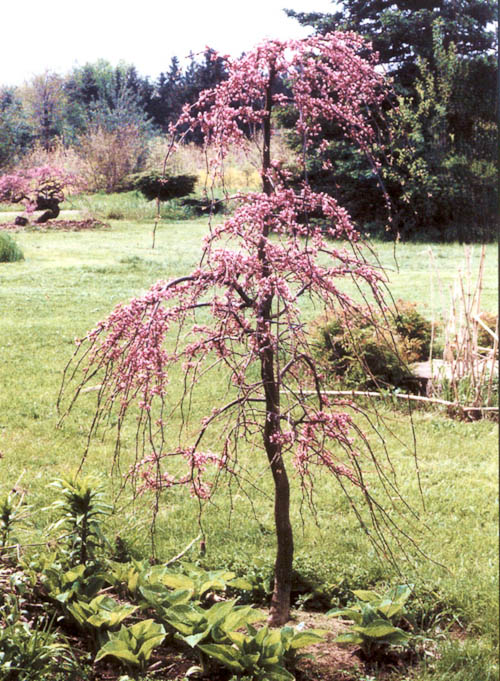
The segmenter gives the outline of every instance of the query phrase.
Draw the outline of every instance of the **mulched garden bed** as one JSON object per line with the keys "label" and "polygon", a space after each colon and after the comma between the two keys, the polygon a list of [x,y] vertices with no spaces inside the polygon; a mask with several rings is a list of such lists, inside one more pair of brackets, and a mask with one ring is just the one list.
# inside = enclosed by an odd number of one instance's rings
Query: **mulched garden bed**
{"label": "mulched garden bed", "polygon": [[81,220],[50,220],[45,223],[37,224],[29,224],[25,226],[16,225],[14,222],[0,223],[0,230],[19,232],[20,231],[63,231],[81,231],[105,228],[109,228],[109,225],[93,218]]}

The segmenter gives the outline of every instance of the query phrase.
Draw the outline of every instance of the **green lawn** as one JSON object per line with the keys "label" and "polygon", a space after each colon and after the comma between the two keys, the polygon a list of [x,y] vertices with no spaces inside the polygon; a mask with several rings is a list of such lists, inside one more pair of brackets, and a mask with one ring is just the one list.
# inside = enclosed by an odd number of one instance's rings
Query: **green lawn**
{"label": "green lawn", "polygon": [[[495,676],[495,647],[497,643],[497,550],[498,546],[497,455],[497,425],[489,420],[470,423],[454,421],[435,411],[423,410],[413,414],[425,508],[419,496],[411,448],[412,438],[408,414],[382,407],[388,423],[379,428],[399,472],[399,482],[406,499],[419,510],[420,519],[411,532],[429,560],[410,547],[411,561],[398,557],[399,576],[395,567],[380,561],[348,512],[347,502],[325,476],[318,477],[317,525],[307,507],[300,508],[298,484],[293,487],[297,571],[342,590],[404,579],[413,583],[430,622],[444,630],[440,657],[430,660],[417,678],[457,681],[485,681]],[[57,429],[56,401],[63,370],[73,351],[75,338],[84,334],[117,304],[145,291],[158,278],[168,278],[188,272],[197,261],[207,224],[203,219],[164,223],[158,229],[155,250],[151,250],[151,223],[113,221],[110,229],[82,232],[24,232],[14,235],[25,254],[25,261],[0,266],[0,496],[17,482],[33,508],[24,536],[27,541],[42,541],[48,515],[40,511],[54,498],[48,483],[55,477],[78,468],[92,411],[90,401],[83,401],[61,429]],[[255,497],[259,510],[258,523],[253,517],[251,503],[239,490],[224,488],[202,517],[207,539],[206,565],[221,567],[230,564],[243,571],[259,553],[270,563],[273,555],[272,504],[266,495]],[[395,264],[392,245],[376,243],[380,261],[389,270],[391,296],[417,302],[424,315],[440,317],[447,304],[447,289],[463,259],[463,247],[456,245],[399,244]],[[158,525],[158,547],[161,556],[173,556],[198,534],[198,504],[176,491],[162,500]],[[109,521],[109,534],[118,532],[139,552],[148,553],[149,509],[153,500],[143,497],[132,504],[127,493],[119,499],[116,513]],[[94,443],[85,470],[100,475],[112,485],[109,475],[114,441],[110,438]],[[483,298],[485,310],[497,310],[496,246],[488,246]],[[205,386],[201,400],[212,404],[226,388],[223,376]],[[428,248],[432,247],[440,278],[432,296]],[[267,466],[245,451],[253,475],[261,476]],[[305,318],[315,317],[314,308],[304,307]],[[474,263],[479,259],[479,246],[473,248]],[[445,634],[452,621],[455,634]]]}

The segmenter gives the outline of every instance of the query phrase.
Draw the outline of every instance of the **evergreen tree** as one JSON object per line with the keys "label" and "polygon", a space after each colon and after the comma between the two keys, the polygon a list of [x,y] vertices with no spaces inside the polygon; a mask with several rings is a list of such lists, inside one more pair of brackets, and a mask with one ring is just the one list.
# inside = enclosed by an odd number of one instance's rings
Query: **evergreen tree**
{"label": "evergreen tree", "polygon": [[433,61],[433,23],[439,19],[443,25],[443,43],[446,50],[453,42],[458,56],[475,57],[493,51],[497,41],[493,27],[498,18],[497,2],[492,0],[344,0],[340,3],[334,3],[338,10],[332,14],[302,13],[287,10],[288,15],[297,19],[302,25],[311,26],[322,33],[332,30],[354,30],[372,41],[373,47],[379,54],[381,62],[397,72],[397,83],[410,85],[417,74],[417,59],[422,58]]}
{"label": "evergreen tree", "polygon": [[[494,180],[496,103],[495,98],[497,67],[492,51],[497,42],[493,27],[497,14],[496,4],[491,0],[439,0],[430,3],[424,0],[344,0],[333,14],[287,12],[305,25],[313,26],[320,34],[334,28],[353,30],[370,39],[393,79],[396,99],[386,104],[388,112],[397,104],[403,119],[398,122],[393,114],[389,114],[390,129],[381,129],[384,143],[398,160],[392,159],[391,171],[385,178],[385,186],[391,199],[399,232],[408,237],[428,234],[439,238],[488,239],[495,235],[496,185]],[[348,205],[352,215],[366,227],[380,229],[384,221],[383,199],[378,180],[372,175],[370,166],[340,138],[339,131],[326,127],[324,137],[329,144],[327,157],[333,168],[328,172],[319,166],[310,169],[312,181]],[[404,172],[403,159],[411,165]],[[477,227],[474,234],[467,230]],[[442,132],[436,134],[436,124]]]}

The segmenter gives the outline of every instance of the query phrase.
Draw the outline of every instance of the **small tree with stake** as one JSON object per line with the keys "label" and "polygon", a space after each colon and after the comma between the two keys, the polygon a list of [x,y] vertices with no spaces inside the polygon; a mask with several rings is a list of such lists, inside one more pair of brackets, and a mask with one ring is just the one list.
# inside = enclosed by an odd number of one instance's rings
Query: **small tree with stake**
{"label": "small tree with stake", "polygon": [[160,206],[161,202],[183,197],[192,193],[194,189],[197,179],[196,175],[171,175],[161,174],[154,171],[135,174],[133,180],[134,186],[139,190],[148,201],[156,200],[157,209],[157,216],[153,233],[153,237],[152,248],[154,248],[155,242],[156,227],[160,218]]}
{"label": "small tree with stake", "polygon": [[[332,197],[311,191],[306,181],[298,190],[286,187],[286,174],[272,155],[273,112],[280,107],[295,107],[298,113],[296,127],[303,140],[304,161],[323,120],[337,121],[348,136],[368,151],[373,134],[365,119],[365,111],[383,98],[383,83],[372,59],[361,57],[367,46],[356,34],[334,33],[290,42],[268,41],[237,60],[227,59],[228,80],[201,94],[196,104],[185,108],[176,130],[200,129],[206,144],[218,147],[218,162],[213,165],[214,175],[221,172],[226,151],[233,145],[247,145],[243,129],[253,126],[262,128],[262,192],[231,197],[237,207],[223,224],[211,224],[197,269],[172,281],[157,281],[145,295],[115,309],[110,316],[87,335],[65,373],[61,395],[65,394],[72,379],[77,381],[68,410],[86,384],[99,378],[95,417],[89,430],[92,437],[109,412],[116,412],[118,445],[123,422],[132,404],[139,410],[137,440],[144,454],[131,473],[142,478],[144,488],[159,492],[184,484],[200,501],[213,495],[222,472],[235,476],[242,471],[239,452],[244,442],[250,443],[255,457],[263,455],[274,483],[274,512],[277,544],[270,624],[283,624],[289,616],[294,537],[290,517],[290,465],[295,470],[307,500],[314,491],[313,472],[315,465],[329,471],[354,506],[351,484],[365,497],[376,530],[370,536],[384,553],[388,547],[384,528],[395,528],[394,520],[372,496],[365,482],[364,463],[377,460],[351,414],[357,409],[350,400],[329,400],[313,360],[314,351],[298,304],[307,295],[323,306],[341,308],[346,316],[362,308],[339,288],[343,279],[353,280],[380,305],[382,276],[363,258],[359,236],[345,211]],[[206,411],[195,427],[191,399],[206,372],[226,370],[231,388],[218,405],[205,405]],[[179,406],[183,421],[178,447],[169,447],[167,435],[169,368],[181,363],[185,372],[184,393]],[[223,436],[218,451],[207,450],[202,444],[213,427]],[[375,465],[394,506],[394,482],[384,466]],[[197,314],[208,309],[213,318],[210,324],[200,324]],[[171,350],[165,342],[168,331],[175,328],[177,341]],[[279,78],[287,80],[288,92],[276,87]],[[307,215],[323,215],[321,224]]]}

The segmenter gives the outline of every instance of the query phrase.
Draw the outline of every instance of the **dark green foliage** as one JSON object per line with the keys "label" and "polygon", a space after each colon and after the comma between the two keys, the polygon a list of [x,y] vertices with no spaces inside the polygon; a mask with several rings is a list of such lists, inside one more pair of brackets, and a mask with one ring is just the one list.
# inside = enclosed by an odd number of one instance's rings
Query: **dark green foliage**
{"label": "dark green foliage", "polygon": [[341,384],[343,388],[368,389],[387,387],[417,389],[418,385],[409,368],[408,363],[427,359],[431,341],[431,325],[416,309],[415,305],[399,301],[394,315],[388,314],[383,318],[378,314],[376,324],[371,311],[365,310],[347,320],[343,315],[330,311],[314,323],[314,330],[317,340],[317,358],[322,370],[329,374],[333,383]]}
{"label": "dark green foliage", "polygon": [[187,208],[188,212],[193,215],[199,217],[206,215],[223,213],[225,208],[224,202],[219,200],[201,199],[184,199],[180,202],[182,206]]}
{"label": "dark green foliage", "polygon": [[[494,120],[495,103],[493,98],[496,76],[496,66],[491,57],[469,61],[458,57],[454,46],[444,47],[443,22],[436,22],[433,28],[433,60],[419,60],[412,95],[397,98],[398,109],[387,114],[391,134],[387,150],[392,162],[382,170],[395,209],[397,230],[405,238],[432,238],[436,240],[487,241],[495,237],[496,193],[496,126]],[[472,92],[476,102],[469,97]]]}
{"label": "dark green foliage", "polygon": [[0,262],[14,262],[24,260],[24,256],[21,250],[14,240],[11,236],[5,233],[0,233]]}
{"label": "dark green foliage", "polygon": [[[494,25],[497,15],[496,3],[491,0],[440,0],[434,3],[410,0],[344,0],[333,14],[287,12],[292,16],[321,32],[344,29],[357,31],[369,38],[394,80],[395,100],[385,102],[386,121],[379,119],[380,142],[385,151],[382,155],[382,176],[377,179],[371,171],[371,165],[352,148],[341,142],[337,131],[324,126],[322,136],[330,143],[325,157],[333,164],[330,172],[323,171],[319,163],[309,169],[309,179],[314,186],[334,196],[347,208],[361,229],[383,237],[398,234],[402,239],[474,242],[492,241],[496,238],[497,192],[496,167],[496,95],[497,65],[493,50],[496,44]],[[392,219],[391,230],[386,230],[387,216],[380,180],[390,196]]]}
{"label": "dark green foliage", "polygon": [[400,74],[405,74],[404,83],[409,84],[412,80],[417,57],[432,58],[432,24],[437,19],[441,19],[445,26],[445,46],[455,44],[460,55],[476,57],[495,48],[496,42],[494,23],[498,17],[497,4],[492,0],[436,0],[432,2],[424,0],[344,0],[336,5],[336,12],[332,14],[286,12],[304,25],[312,26],[321,33],[331,30],[355,30],[373,41],[373,49],[379,53],[381,62],[396,69],[399,83],[402,79]]}
{"label": "dark green foliage", "polygon": [[[154,95],[146,108],[146,112],[151,116],[156,125],[166,132],[170,123],[177,121],[185,104],[191,104],[195,102],[202,91],[214,87],[223,80],[227,79],[227,74],[224,62],[220,57],[214,59],[213,50],[207,49],[200,60],[192,56],[189,65],[184,70],[179,66],[179,61],[176,57],[172,58],[167,74],[162,72],[154,84]],[[200,144],[203,138],[199,130],[187,132],[185,141]]]}
{"label": "dark green foliage", "polygon": [[29,124],[27,115],[23,108],[22,104],[14,89],[10,88],[4,88],[0,90],[0,171],[6,169],[12,168],[19,159],[27,150],[29,146],[33,141],[33,131]]}
{"label": "dark green foliage", "polygon": [[114,130],[121,125],[134,125],[146,136],[151,130],[147,108],[152,96],[152,87],[147,78],[141,78],[132,64],[121,64],[115,67],[105,60],[101,59],[93,63],[88,63],[81,67],[75,67],[64,83],[64,91],[67,100],[65,110],[69,139],[74,142],[91,125],[103,125],[108,130]]}
{"label": "dark green foliage", "polygon": [[[65,82],[64,89],[67,100],[65,113],[70,138],[75,139],[86,129],[89,120],[106,112],[106,119],[116,119],[119,114],[123,120],[125,110],[123,104],[124,95],[128,103],[128,114],[133,113],[136,120],[139,113],[142,120],[149,120],[156,130],[166,132],[170,123],[177,120],[184,104],[194,102],[202,90],[213,87],[226,77],[224,63],[220,58],[212,59],[212,52],[208,49],[200,60],[193,56],[185,69],[181,68],[177,57],[173,57],[168,70],[161,73],[154,83],[147,77],[140,76],[132,64],[121,64],[115,67],[103,59],[74,69]],[[191,133],[186,141],[201,142],[199,135],[194,139]]]}
{"label": "dark green foliage", "polygon": [[143,195],[148,200],[168,201],[176,198],[180,198],[193,192],[197,179],[196,175],[182,175],[168,176],[154,171],[137,174],[134,179],[134,185]]}

